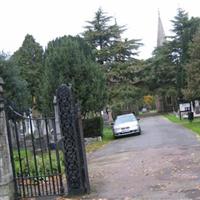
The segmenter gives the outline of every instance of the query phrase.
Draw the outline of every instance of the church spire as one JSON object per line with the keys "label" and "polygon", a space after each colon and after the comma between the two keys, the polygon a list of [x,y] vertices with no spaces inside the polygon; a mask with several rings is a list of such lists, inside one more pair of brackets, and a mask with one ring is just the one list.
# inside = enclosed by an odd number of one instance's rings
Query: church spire
{"label": "church spire", "polygon": [[165,41],[165,34],[164,30],[160,16],[160,13],[158,9],[158,25],[157,40],[157,47],[158,47],[162,46]]}

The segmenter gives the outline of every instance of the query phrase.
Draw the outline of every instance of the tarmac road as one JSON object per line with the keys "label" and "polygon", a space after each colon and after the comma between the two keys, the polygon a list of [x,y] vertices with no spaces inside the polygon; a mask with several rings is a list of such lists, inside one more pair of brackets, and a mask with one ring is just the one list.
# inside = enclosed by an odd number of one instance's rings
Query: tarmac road
{"label": "tarmac road", "polygon": [[142,199],[157,200],[163,199],[176,200],[200,199],[200,142],[194,133],[180,126],[170,122],[162,116],[143,118],[140,122],[142,130],[142,135],[137,136],[125,137],[118,139],[101,149],[93,153],[88,156],[89,172],[91,188],[91,194],[83,196],[79,199],[123,199],[127,200],[132,199],[144,200]]}

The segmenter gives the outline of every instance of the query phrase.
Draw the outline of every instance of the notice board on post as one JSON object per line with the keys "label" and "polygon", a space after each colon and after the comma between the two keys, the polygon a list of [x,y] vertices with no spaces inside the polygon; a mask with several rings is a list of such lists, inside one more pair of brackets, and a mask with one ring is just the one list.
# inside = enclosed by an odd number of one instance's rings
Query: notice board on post
{"label": "notice board on post", "polygon": [[180,112],[187,112],[191,111],[191,107],[190,103],[181,103],[180,102],[179,107]]}

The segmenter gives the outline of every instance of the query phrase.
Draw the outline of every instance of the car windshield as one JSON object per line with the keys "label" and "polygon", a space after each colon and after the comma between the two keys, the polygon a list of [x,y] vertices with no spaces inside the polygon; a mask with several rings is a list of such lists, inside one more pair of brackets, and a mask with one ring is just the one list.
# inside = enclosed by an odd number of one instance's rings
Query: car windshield
{"label": "car windshield", "polygon": [[122,116],[118,116],[115,122],[115,124],[126,123],[127,122],[136,121],[137,120],[135,116],[133,115],[120,115]]}

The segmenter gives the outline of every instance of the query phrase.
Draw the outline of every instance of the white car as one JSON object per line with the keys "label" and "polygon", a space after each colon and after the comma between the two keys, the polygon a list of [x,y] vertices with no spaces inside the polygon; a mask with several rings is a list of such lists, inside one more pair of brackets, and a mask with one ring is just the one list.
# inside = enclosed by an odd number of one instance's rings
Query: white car
{"label": "white car", "polygon": [[141,129],[138,120],[135,115],[131,113],[131,114],[118,115],[115,121],[114,120],[113,129],[113,133],[115,137],[117,137],[125,135],[137,134],[141,134]]}

